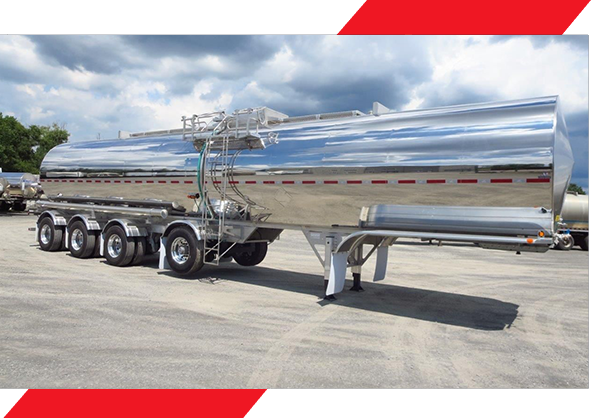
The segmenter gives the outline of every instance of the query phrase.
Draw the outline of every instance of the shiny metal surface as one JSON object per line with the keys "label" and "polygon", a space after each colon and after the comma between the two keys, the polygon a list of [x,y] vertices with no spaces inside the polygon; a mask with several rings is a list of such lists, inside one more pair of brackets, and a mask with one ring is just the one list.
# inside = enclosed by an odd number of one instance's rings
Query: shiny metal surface
{"label": "shiny metal surface", "polygon": [[175,262],[179,264],[183,264],[188,261],[189,255],[189,243],[185,238],[181,237],[177,237],[171,244],[171,255]]}
{"label": "shiny metal surface", "polygon": [[48,245],[51,239],[51,229],[49,225],[48,224],[44,224],[40,232],[40,238],[41,242],[45,245]]}
{"label": "shiny metal surface", "polygon": [[586,195],[581,195],[568,193],[566,196],[561,214],[562,222],[566,224],[567,228],[575,230],[588,230],[589,216],[589,197]]}
{"label": "shiny metal surface", "polygon": [[115,258],[116,258],[121,254],[122,248],[122,242],[120,237],[116,234],[111,234],[107,242],[107,251],[110,257]]}
{"label": "shiny metal surface", "polygon": [[362,227],[376,227],[410,231],[445,232],[472,234],[509,235],[538,236],[541,231],[546,236],[552,235],[552,214],[543,208],[523,207],[518,208],[506,207],[473,207],[437,206],[433,207],[427,206],[376,205],[369,208],[366,219],[362,219]]}
{"label": "shiny metal surface", "polygon": [[[251,209],[253,216],[269,214],[266,220],[278,224],[328,226],[336,224],[357,226],[363,206],[382,205],[400,205],[531,208],[544,207],[556,214],[560,212],[572,169],[573,161],[566,128],[557,96],[524,100],[459,106],[376,115],[359,114],[348,118],[330,119],[300,118],[293,122],[275,124],[270,127],[278,136],[278,143],[262,150],[242,151],[233,163],[233,186],[257,205]],[[152,198],[175,201],[188,208],[193,207],[194,201],[186,196],[197,193],[197,164],[199,156],[192,143],[183,141],[178,135],[64,144],[52,149],[44,159],[41,170],[43,186],[47,194],[81,194],[97,197],[120,196],[128,198]]]}
{"label": "shiny metal surface", "polygon": [[84,239],[82,231],[77,228],[72,231],[71,235],[70,244],[71,248],[75,250],[75,251],[79,251],[82,247]]}
{"label": "shiny metal surface", "polygon": [[0,172],[0,197],[4,197],[6,199],[12,199],[33,198],[38,196],[41,192],[41,188],[39,184],[39,175],[35,175],[30,173],[16,172]]}

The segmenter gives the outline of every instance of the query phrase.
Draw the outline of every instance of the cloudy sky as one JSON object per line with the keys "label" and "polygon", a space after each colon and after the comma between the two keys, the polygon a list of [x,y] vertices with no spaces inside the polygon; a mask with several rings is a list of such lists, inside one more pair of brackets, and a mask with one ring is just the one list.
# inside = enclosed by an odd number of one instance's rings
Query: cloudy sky
{"label": "cloudy sky", "polygon": [[25,124],[63,123],[71,133],[71,141],[116,137],[118,130],[134,131],[179,127],[181,115],[267,105],[291,116],[314,113],[356,109],[368,112],[374,100],[398,110],[559,94],[561,98],[576,159],[574,181],[588,189],[588,36],[502,36],[482,37],[394,36],[390,37],[342,36],[132,36],[0,36],[0,112],[15,116]]}

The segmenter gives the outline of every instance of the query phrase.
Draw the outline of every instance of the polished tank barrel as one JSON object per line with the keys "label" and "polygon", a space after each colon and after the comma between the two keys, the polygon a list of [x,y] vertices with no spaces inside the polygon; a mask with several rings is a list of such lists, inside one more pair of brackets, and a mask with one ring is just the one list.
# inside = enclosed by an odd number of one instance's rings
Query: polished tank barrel
{"label": "polished tank barrel", "polygon": [[40,191],[39,180],[39,176],[30,173],[18,172],[0,172],[0,196],[8,197],[9,195],[12,197],[19,196],[17,197],[31,198],[35,197]]}
{"label": "polished tank barrel", "polygon": [[4,179],[6,183],[10,186],[19,188],[24,185],[38,183],[38,176],[30,173],[18,172],[0,172],[0,178]]}
{"label": "polished tank barrel", "polygon": [[[391,212],[388,206],[511,208],[525,208],[526,217],[531,218],[531,208],[538,208],[553,223],[556,214],[560,213],[572,170],[573,159],[565,123],[557,96],[524,100],[457,106],[374,115],[352,112],[346,117],[318,117],[298,118],[268,125],[259,132],[271,131],[277,134],[277,142],[262,149],[241,151],[232,162],[229,190],[249,202],[253,218],[286,225],[330,226],[335,225],[357,225]],[[190,209],[194,202],[190,196],[198,192],[198,163],[200,154],[192,142],[184,141],[181,134],[116,140],[68,143],[51,149],[40,168],[46,194],[80,194],[97,197],[151,198],[177,202]],[[208,191],[213,189],[215,178],[206,178]],[[519,210],[510,212],[519,217]]]}
{"label": "polished tank barrel", "polygon": [[562,222],[566,224],[568,228],[578,230],[588,230],[589,214],[589,198],[587,195],[583,195],[568,193],[565,200],[561,214]]}

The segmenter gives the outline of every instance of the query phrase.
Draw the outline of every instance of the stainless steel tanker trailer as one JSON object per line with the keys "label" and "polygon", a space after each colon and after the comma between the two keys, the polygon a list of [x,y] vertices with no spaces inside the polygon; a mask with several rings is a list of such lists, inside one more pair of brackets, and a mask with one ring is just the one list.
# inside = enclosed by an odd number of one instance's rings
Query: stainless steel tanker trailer
{"label": "stainless steel tanker trailer", "polygon": [[25,211],[28,200],[37,198],[43,193],[39,181],[39,176],[30,173],[14,172],[4,172],[0,171],[0,211],[6,211],[11,208],[16,211]]}
{"label": "stainless steel tanker trailer", "polygon": [[589,210],[589,199],[587,195],[583,195],[573,192],[567,192],[561,214],[561,220],[555,238],[555,248],[562,250],[569,250],[578,245],[583,251],[588,251],[588,232]]}
{"label": "stainless steel tanker trailer", "polygon": [[66,247],[76,257],[104,256],[109,264],[120,266],[140,263],[145,254],[160,251],[160,268],[170,268],[180,274],[193,274],[205,264],[217,264],[233,260],[244,266],[254,266],[264,259],[268,246],[286,229],[302,230],[323,267],[327,297],[343,290],[347,268],[352,268],[355,289],[360,290],[361,267],[373,253],[377,254],[374,281],[385,277],[388,249],[399,237],[474,243],[482,248],[544,252],[551,246],[574,162],[558,97],[456,106],[394,113],[377,102],[369,115],[358,111],[291,117],[267,108],[246,109],[229,114],[218,112],[182,118],[182,128],[121,135],[115,140],[62,144],[49,152],[41,165],[41,180],[47,197],[38,202],[38,240],[42,250],[55,251]]}

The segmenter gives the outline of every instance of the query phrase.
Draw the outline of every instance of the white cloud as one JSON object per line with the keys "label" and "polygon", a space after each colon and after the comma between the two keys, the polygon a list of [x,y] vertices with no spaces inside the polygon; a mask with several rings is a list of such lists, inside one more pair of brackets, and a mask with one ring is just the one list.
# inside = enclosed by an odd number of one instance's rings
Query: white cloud
{"label": "white cloud", "polygon": [[560,95],[566,113],[586,110],[588,103],[588,54],[565,43],[551,42],[544,47],[536,48],[528,38],[513,38],[505,42],[489,43],[485,37],[461,41],[448,37],[440,38],[430,47],[433,70],[433,78],[415,89],[415,95],[410,102],[421,103],[419,98],[427,98],[436,92],[439,98],[447,96],[450,102],[458,101],[455,96],[469,90],[480,96],[485,96],[494,99],[513,99],[551,95]]}

